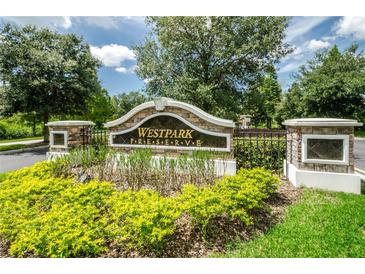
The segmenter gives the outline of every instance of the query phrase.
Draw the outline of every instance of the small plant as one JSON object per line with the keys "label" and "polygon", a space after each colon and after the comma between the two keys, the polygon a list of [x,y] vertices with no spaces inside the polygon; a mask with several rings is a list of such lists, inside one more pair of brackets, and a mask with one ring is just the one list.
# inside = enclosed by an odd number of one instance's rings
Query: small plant
{"label": "small plant", "polygon": [[75,149],[71,151],[69,155],[61,157],[53,162],[54,170],[57,176],[65,176],[87,174],[89,178],[116,182],[120,190],[124,190],[128,189],[137,190],[144,188],[153,189],[165,195],[181,190],[182,185],[186,183],[191,183],[197,185],[201,185],[212,184],[215,178],[214,162],[211,152],[194,152],[191,156],[183,155],[176,157],[165,156],[155,157],[150,149],[145,149],[136,150],[127,155],[119,153],[105,147],[100,147],[98,150],[92,147],[85,149]]}

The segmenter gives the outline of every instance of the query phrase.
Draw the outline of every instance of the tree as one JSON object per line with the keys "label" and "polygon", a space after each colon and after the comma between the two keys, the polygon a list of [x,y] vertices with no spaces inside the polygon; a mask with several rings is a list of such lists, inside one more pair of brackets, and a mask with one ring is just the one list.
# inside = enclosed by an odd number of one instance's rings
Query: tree
{"label": "tree", "polygon": [[[97,76],[98,61],[92,57],[88,44],[83,42],[82,38],[78,37],[73,34],[59,34],[46,28],[40,29],[30,26],[20,28],[7,24],[0,31],[0,74],[5,84],[4,104],[5,106],[4,113],[9,114],[20,112],[29,113],[33,112],[42,117],[44,125],[48,122],[50,115],[73,114],[81,114],[87,111],[87,101],[100,87]],[[44,127],[44,139],[48,142],[48,134],[47,127]]]}
{"label": "tree", "polygon": [[277,107],[280,102],[282,90],[280,85],[277,80],[276,72],[274,67],[269,69],[267,74],[257,80],[257,84],[247,91],[244,97],[243,108],[245,110],[246,114],[250,114],[252,122],[257,126],[260,123],[265,123],[267,128],[271,128],[273,119],[274,119]]}
{"label": "tree", "polygon": [[93,121],[96,125],[96,126],[101,127],[103,123],[107,122],[108,120],[112,118],[115,112],[114,106],[112,104],[110,96],[108,94],[106,89],[102,88],[94,94],[92,96],[88,101],[88,110],[86,114],[85,116],[84,114],[85,119]]}
{"label": "tree", "polygon": [[145,43],[134,48],[137,59],[137,73],[140,78],[147,80],[146,93],[153,96],[165,96],[189,102],[214,115],[229,118],[236,118],[242,111],[242,104],[245,91],[274,64],[292,50],[284,41],[288,21],[287,17],[148,17],[146,22],[153,27],[151,35],[146,39]]}
{"label": "tree", "polygon": [[286,95],[281,107],[287,110],[281,111],[285,118],[302,117],[325,117],[346,118],[363,119],[365,116],[365,57],[363,52],[357,53],[358,45],[353,45],[341,53],[337,46],[333,46],[330,50],[326,51],[317,52],[315,57],[304,66],[301,67],[291,88]]}
{"label": "tree", "polygon": [[138,105],[148,101],[148,96],[147,98],[144,94],[137,91],[131,91],[133,92],[119,94],[112,97],[111,102],[115,111],[115,115],[114,118],[118,118],[124,115],[129,111]]}

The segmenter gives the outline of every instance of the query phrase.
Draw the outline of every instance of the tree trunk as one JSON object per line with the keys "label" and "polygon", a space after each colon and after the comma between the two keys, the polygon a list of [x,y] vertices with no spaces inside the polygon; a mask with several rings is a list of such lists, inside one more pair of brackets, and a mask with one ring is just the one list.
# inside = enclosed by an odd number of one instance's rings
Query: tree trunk
{"label": "tree trunk", "polygon": [[49,130],[47,126],[46,125],[48,122],[49,118],[49,114],[47,113],[46,112],[43,116],[43,123],[44,123],[43,127],[43,131],[44,141],[45,143],[49,143]]}
{"label": "tree trunk", "polygon": [[32,135],[35,136],[36,134],[36,115],[34,112],[33,117],[33,122],[32,131]]}

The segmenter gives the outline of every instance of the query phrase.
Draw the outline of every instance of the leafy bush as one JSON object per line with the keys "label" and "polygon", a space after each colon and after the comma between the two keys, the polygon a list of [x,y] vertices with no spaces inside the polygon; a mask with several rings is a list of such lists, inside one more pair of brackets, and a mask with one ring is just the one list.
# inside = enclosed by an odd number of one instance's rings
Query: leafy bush
{"label": "leafy bush", "polygon": [[282,139],[275,139],[271,142],[268,138],[265,141],[261,139],[255,140],[242,140],[237,141],[234,145],[234,153],[236,160],[238,169],[243,168],[250,168],[263,167],[269,170],[276,171],[281,171],[283,167],[283,161],[286,156],[286,142],[284,138]]}
{"label": "leafy bush", "polygon": [[18,171],[8,173],[4,180],[0,184],[0,234],[10,241],[11,245],[9,251],[10,255],[20,257],[32,256],[43,257],[66,257],[95,256],[105,250],[102,230],[104,226],[99,218],[105,202],[104,197],[111,195],[112,187],[111,183],[90,182],[84,185],[79,184],[75,185],[73,178],[52,178],[52,168],[46,162],[37,164],[30,168],[25,168]]}
{"label": "leafy bush", "polygon": [[[18,138],[29,137],[33,136],[32,127],[29,125],[19,117],[17,115],[13,115],[15,116],[9,118],[0,120],[0,139],[11,139]],[[40,136],[42,133],[42,128],[41,124],[37,124],[36,129],[36,136]]]}
{"label": "leafy bush", "polygon": [[211,220],[218,216],[227,216],[231,218],[239,218],[244,224],[248,225],[254,223],[250,213],[254,209],[265,208],[265,201],[277,188],[280,182],[279,178],[273,175],[268,171],[261,168],[256,169],[248,170],[241,169],[235,176],[227,176],[217,182],[214,186],[201,188],[191,185],[187,185],[183,188],[182,193],[179,198],[185,209],[192,216],[194,221],[204,230]]}
{"label": "leafy bush", "polygon": [[42,162],[31,167],[8,173],[0,177],[0,236],[10,242],[9,255],[19,257],[93,257],[103,254],[111,243],[116,244],[124,250],[135,249],[153,250],[157,255],[176,231],[178,219],[184,214],[192,216],[193,224],[204,230],[213,219],[219,217],[237,218],[247,225],[254,223],[252,210],[265,208],[265,201],[276,189],[280,180],[264,169],[240,170],[237,175],[225,177],[210,186],[199,187],[192,185],[185,185],[180,193],[173,196],[164,197],[156,191],[147,189],[118,191],[113,183],[93,181],[86,183],[77,183],[73,177],[53,177],[53,164]]}
{"label": "leafy bush", "polygon": [[111,223],[108,228],[113,238],[119,243],[127,248],[131,248],[146,247],[158,251],[162,248],[167,238],[173,234],[175,230],[175,221],[182,214],[181,209],[174,198],[166,197],[161,197],[156,191],[144,190],[134,191],[130,190],[117,193],[110,199],[110,212],[111,216],[110,219]]}
{"label": "leafy bush", "polygon": [[107,250],[105,238],[106,233],[104,220],[100,217],[102,212],[105,208],[106,201],[113,191],[111,184],[92,181],[84,185],[79,185],[64,190],[59,197],[54,200],[50,209],[45,212],[40,212],[34,219],[28,220],[24,223],[25,229],[21,230],[16,236],[15,243],[11,245],[10,252],[11,255],[21,257],[27,254],[31,254],[38,257],[76,257],[95,256]]}

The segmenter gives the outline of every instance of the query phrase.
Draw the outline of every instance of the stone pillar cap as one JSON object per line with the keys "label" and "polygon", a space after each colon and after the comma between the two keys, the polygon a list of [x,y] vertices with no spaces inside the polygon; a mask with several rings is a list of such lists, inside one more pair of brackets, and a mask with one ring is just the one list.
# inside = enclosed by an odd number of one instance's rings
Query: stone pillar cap
{"label": "stone pillar cap", "polygon": [[339,126],[344,127],[349,126],[351,127],[360,126],[364,125],[356,120],[350,119],[328,118],[302,118],[298,119],[293,119],[285,120],[282,125],[290,126],[294,126],[298,127],[303,126],[327,127],[337,127]]}
{"label": "stone pillar cap", "polygon": [[94,125],[94,123],[90,121],[84,121],[71,120],[67,121],[57,121],[49,122],[45,125],[48,126],[90,126]]}

